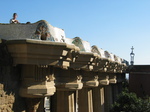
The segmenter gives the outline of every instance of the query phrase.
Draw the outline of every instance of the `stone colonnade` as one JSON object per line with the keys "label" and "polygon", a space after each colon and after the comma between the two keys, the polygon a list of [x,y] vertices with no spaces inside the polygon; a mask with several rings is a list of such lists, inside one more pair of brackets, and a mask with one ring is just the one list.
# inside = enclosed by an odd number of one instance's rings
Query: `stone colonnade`
{"label": "stone colonnade", "polygon": [[[73,85],[69,88],[58,83],[58,87],[56,83],[56,92],[52,97],[51,95],[50,102],[51,106],[50,107],[51,112],[84,112],[82,111],[89,112],[109,112],[109,109],[112,103],[115,101],[116,97],[120,91],[121,87],[121,82],[114,82],[112,84],[108,77],[111,75],[114,75],[114,73],[99,73],[98,76],[99,78],[101,75],[102,74],[106,76],[106,78],[105,80],[101,80],[98,78],[90,84],[89,82],[90,78],[85,81],[84,79],[84,75],[83,74],[79,74],[82,78],[81,83],[82,81],[83,85],[82,88],[77,88],[73,87]],[[124,76],[124,74],[120,74],[116,73],[115,76],[121,75]],[[74,75],[75,70],[73,70],[71,74],[73,73]],[[91,73],[93,75],[98,73],[93,72],[93,74]],[[61,71],[62,76],[63,78],[63,72]],[[117,77],[116,79],[113,80],[117,80]],[[68,79],[67,83],[69,81]],[[84,71],[80,72],[81,73]],[[122,81],[124,80],[123,78]],[[102,83],[100,82],[103,81]],[[57,77],[56,78],[57,80]],[[107,83],[104,83],[105,82]]]}
{"label": "stone colonnade", "polygon": [[21,65],[21,70],[22,82],[20,90],[20,96],[25,97],[27,102],[28,107],[27,112],[38,112],[39,108],[40,101],[45,97],[50,97],[50,104],[51,112],[108,112],[110,106],[113,102],[115,100],[116,96],[119,92],[120,87],[120,83],[125,79],[124,74],[127,67],[124,63],[119,63],[115,61],[101,57],[97,54],[90,52],[80,52],[79,48],[74,45],[71,45],[64,43],[45,41],[26,39],[22,40],[8,40],[6,43],[8,50],[13,58],[13,62],[14,66]]}

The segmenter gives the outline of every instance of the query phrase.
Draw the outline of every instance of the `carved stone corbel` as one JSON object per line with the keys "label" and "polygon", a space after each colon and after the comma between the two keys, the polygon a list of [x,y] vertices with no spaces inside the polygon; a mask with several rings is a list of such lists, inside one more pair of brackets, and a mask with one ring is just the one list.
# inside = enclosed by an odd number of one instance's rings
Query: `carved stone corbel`
{"label": "carved stone corbel", "polygon": [[80,80],[82,80],[82,76],[80,75],[78,70],[74,70],[70,68],[67,70],[59,68],[55,68],[54,73],[56,80],[56,82],[55,80],[57,90],[68,91],[73,91],[77,90],[82,89],[83,85],[82,81]]}
{"label": "carved stone corbel", "polygon": [[71,68],[78,70],[84,70],[88,71],[93,70],[93,65],[95,64],[95,60],[97,56],[96,54],[89,52],[79,52],[78,55],[78,57],[77,57],[75,62],[71,62],[70,67]]}
{"label": "carved stone corbel", "polygon": [[116,80],[117,76],[114,74],[109,74],[109,82],[110,84],[114,84],[117,83],[117,78]]}
{"label": "carved stone corbel", "polygon": [[56,90],[54,80],[55,79],[53,75],[49,66],[45,65],[38,66],[34,65],[22,65],[22,74],[21,72],[22,78],[22,84],[20,90],[20,96],[30,98],[36,98],[40,97],[49,96],[53,95]]}
{"label": "carved stone corbel", "polygon": [[108,74],[104,73],[98,73],[99,79],[100,86],[101,85],[109,85],[109,78]]}
{"label": "carved stone corbel", "polygon": [[110,60],[107,68],[107,72],[112,73],[116,73],[116,71],[118,64],[115,62],[111,60]]}
{"label": "carved stone corbel", "polygon": [[73,90],[77,90],[82,89],[83,85],[82,81],[81,83],[82,77],[81,75],[78,75],[76,79],[77,80],[75,80],[72,82],[67,83],[66,82],[65,87]]}
{"label": "carved stone corbel", "polygon": [[97,87],[99,85],[98,78],[98,74],[97,76],[96,72],[91,71],[87,71],[81,70],[80,73],[82,75],[83,79],[82,82],[83,80],[84,87]]}

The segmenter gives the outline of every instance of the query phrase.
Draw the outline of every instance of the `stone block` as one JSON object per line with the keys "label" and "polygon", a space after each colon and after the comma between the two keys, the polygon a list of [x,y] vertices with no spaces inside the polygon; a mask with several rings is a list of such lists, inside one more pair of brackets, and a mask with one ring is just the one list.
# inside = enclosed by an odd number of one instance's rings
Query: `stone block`
{"label": "stone block", "polygon": [[8,103],[10,104],[14,103],[15,99],[13,95],[9,95],[11,96],[8,96]]}
{"label": "stone block", "polygon": [[3,96],[5,104],[8,104],[8,97],[7,94],[4,98]]}
{"label": "stone block", "polygon": [[6,105],[1,105],[1,112],[7,112],[6,107]]}
{"label": "stone block", "polygon": [[2,105],[5,104],[5,99],[6,98],[2,97],[0,99],[1,100],[0,104]]}
{"label": "stone block", "polygon": [[2,84],[0,84],[0,90],[3,90],[4,89],[4,85]]}
{"label": "stone block", "polygon": [[0,97],[0,110],[1,108],[2,103],[3,105],[2,100],[4,98]]}
{"label": "stone block", "polygon": [[2,91],[2,97],[6,96],[6,92]]}
{"label": "stone block", "polygon": [[12,109],[8,106],[7,105],[6,111],[8,112],[12,112]]}
{"label": "stone block", "polygon": [[0,109],[1,111],[3,107],[0,103]]}
{"label": "stone block", "polygon": [[0,97],[3,93],[3,90],[0,89]]}

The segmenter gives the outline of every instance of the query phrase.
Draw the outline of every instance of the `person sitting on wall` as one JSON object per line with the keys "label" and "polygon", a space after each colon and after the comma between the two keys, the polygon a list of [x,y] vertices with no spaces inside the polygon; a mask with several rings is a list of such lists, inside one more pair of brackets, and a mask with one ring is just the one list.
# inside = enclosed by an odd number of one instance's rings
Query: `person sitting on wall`
{"label": "person sitting on wall", "polygon": [[17,20],[17,13],[15,13],[14,12],[13,17],[14,18],[10,19],[10,23],[15,23],[15,24],[20,22]]}

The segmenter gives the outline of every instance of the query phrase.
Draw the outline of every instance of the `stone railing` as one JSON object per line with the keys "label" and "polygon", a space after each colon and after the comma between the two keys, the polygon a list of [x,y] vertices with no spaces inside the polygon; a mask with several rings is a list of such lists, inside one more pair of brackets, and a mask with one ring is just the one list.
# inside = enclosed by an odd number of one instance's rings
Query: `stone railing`
{"label": "stone railing", "polygon": [[28,103],[30,112],[36,112],[38,107],[37,106],[40,100],[37,100],[37,98],[43,98],[48,96],[52,96],[50,102],[51,100],[51,111],[54,112],[103,112],[107,112],[110,105],[113,101],[119,91],[120,82],[124,81],[125,77],[124,76],[127,65],[126,61],[108,52],[98,48],[97,46],[92,46],[92,48],[88,42],[82,40],[78,37],[71,39],[65,37],[64,30],[54,27],[43,20],[33,24],[0,24],[0,38],[5,39],[8,50],[11,55],[13,59],[13,66],[21,65],[21,70],[22,84],[20,90],[20,96],[24,97],[31,100],[36,103]]}

